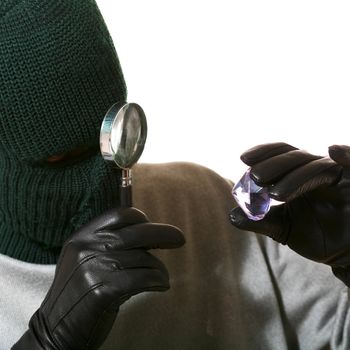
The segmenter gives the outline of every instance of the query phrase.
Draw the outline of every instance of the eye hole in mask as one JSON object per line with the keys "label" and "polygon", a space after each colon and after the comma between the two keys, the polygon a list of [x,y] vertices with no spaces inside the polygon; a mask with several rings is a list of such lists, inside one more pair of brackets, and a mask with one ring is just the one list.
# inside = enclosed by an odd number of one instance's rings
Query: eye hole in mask
{"label": "eye hole in mask", "polygon": [[53,167],[64,167],[72,165],[80,162],[85,160],[90,157],[97,154],[99,152],[99,148],[95,146],[82,146],[61,154],[53,155],[41,161],[34,164],[38,166]]}

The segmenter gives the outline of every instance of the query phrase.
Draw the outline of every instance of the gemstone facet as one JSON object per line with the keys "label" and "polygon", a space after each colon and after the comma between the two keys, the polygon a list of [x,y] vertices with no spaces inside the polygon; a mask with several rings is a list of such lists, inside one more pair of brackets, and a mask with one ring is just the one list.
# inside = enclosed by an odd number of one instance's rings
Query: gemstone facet
{"label": "gemstone facet", "polygon": [[271,198],[269,197],[267,188],[259,186],[251,179],[250,174],[250,168],[246,172],[236,185],[233,187],[232,192],[233,196],[237,203],[245,213],[249,219],[256,221],[263,219],[270,209],[271,203]]}

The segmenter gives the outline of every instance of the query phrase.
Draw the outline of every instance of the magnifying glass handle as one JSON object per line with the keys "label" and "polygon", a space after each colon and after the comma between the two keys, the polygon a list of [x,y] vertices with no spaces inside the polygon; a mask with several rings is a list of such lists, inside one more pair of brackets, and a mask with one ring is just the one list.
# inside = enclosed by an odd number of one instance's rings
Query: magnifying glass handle
{"label": "magnifying glass handle", "polygon": [[124,187],[120,187],[120,206],[123,207],[132,207],[132,186],[131,185]]}
{"label": "magnifying glass handle", "polygon": [[132,207],[132,174],[131,169],[122,169],[121,181],[120,190],[120,206],[123,207]]}

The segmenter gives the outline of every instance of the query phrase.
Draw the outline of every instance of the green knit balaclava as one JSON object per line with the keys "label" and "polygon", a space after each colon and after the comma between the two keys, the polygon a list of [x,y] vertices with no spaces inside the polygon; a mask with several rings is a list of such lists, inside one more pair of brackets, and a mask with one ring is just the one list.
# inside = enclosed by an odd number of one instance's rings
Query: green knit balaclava
{"label": "green knit balaclava", "polygon": [[[118,201],[117,194],[118,172],[103,160],[99,152],[99,132],[104,115],[113,103],[126,100],[126,88],[119,62],[110,36],[94,0],[1,0],[0,5],[0,195],[0,253],[25,261],[44,264],[56,262],[63,242],[73,232],[83,224],[109,207],[117,205]],[[48,157],[68,152],[82,147],[87,150],[81,157],[73,161],[53,163],[47,162]]]}

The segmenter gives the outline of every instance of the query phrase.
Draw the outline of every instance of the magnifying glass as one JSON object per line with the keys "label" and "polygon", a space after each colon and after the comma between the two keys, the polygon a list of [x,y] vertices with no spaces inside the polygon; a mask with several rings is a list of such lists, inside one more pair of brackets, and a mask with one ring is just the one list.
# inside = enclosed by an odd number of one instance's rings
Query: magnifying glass
{"label": "magnifying glass", "polygon": [[135,103],[118,102],[109,109],[102,123],[100,134],[100,147],[101,153],[104,159],[115,163],[122,171],[120,187],[120,200],[121,206],[126,207],[132,206],[132,172],[131,168],[139,159],[143,151],[147,136],[147,123],[145,114],[141,107]]}

